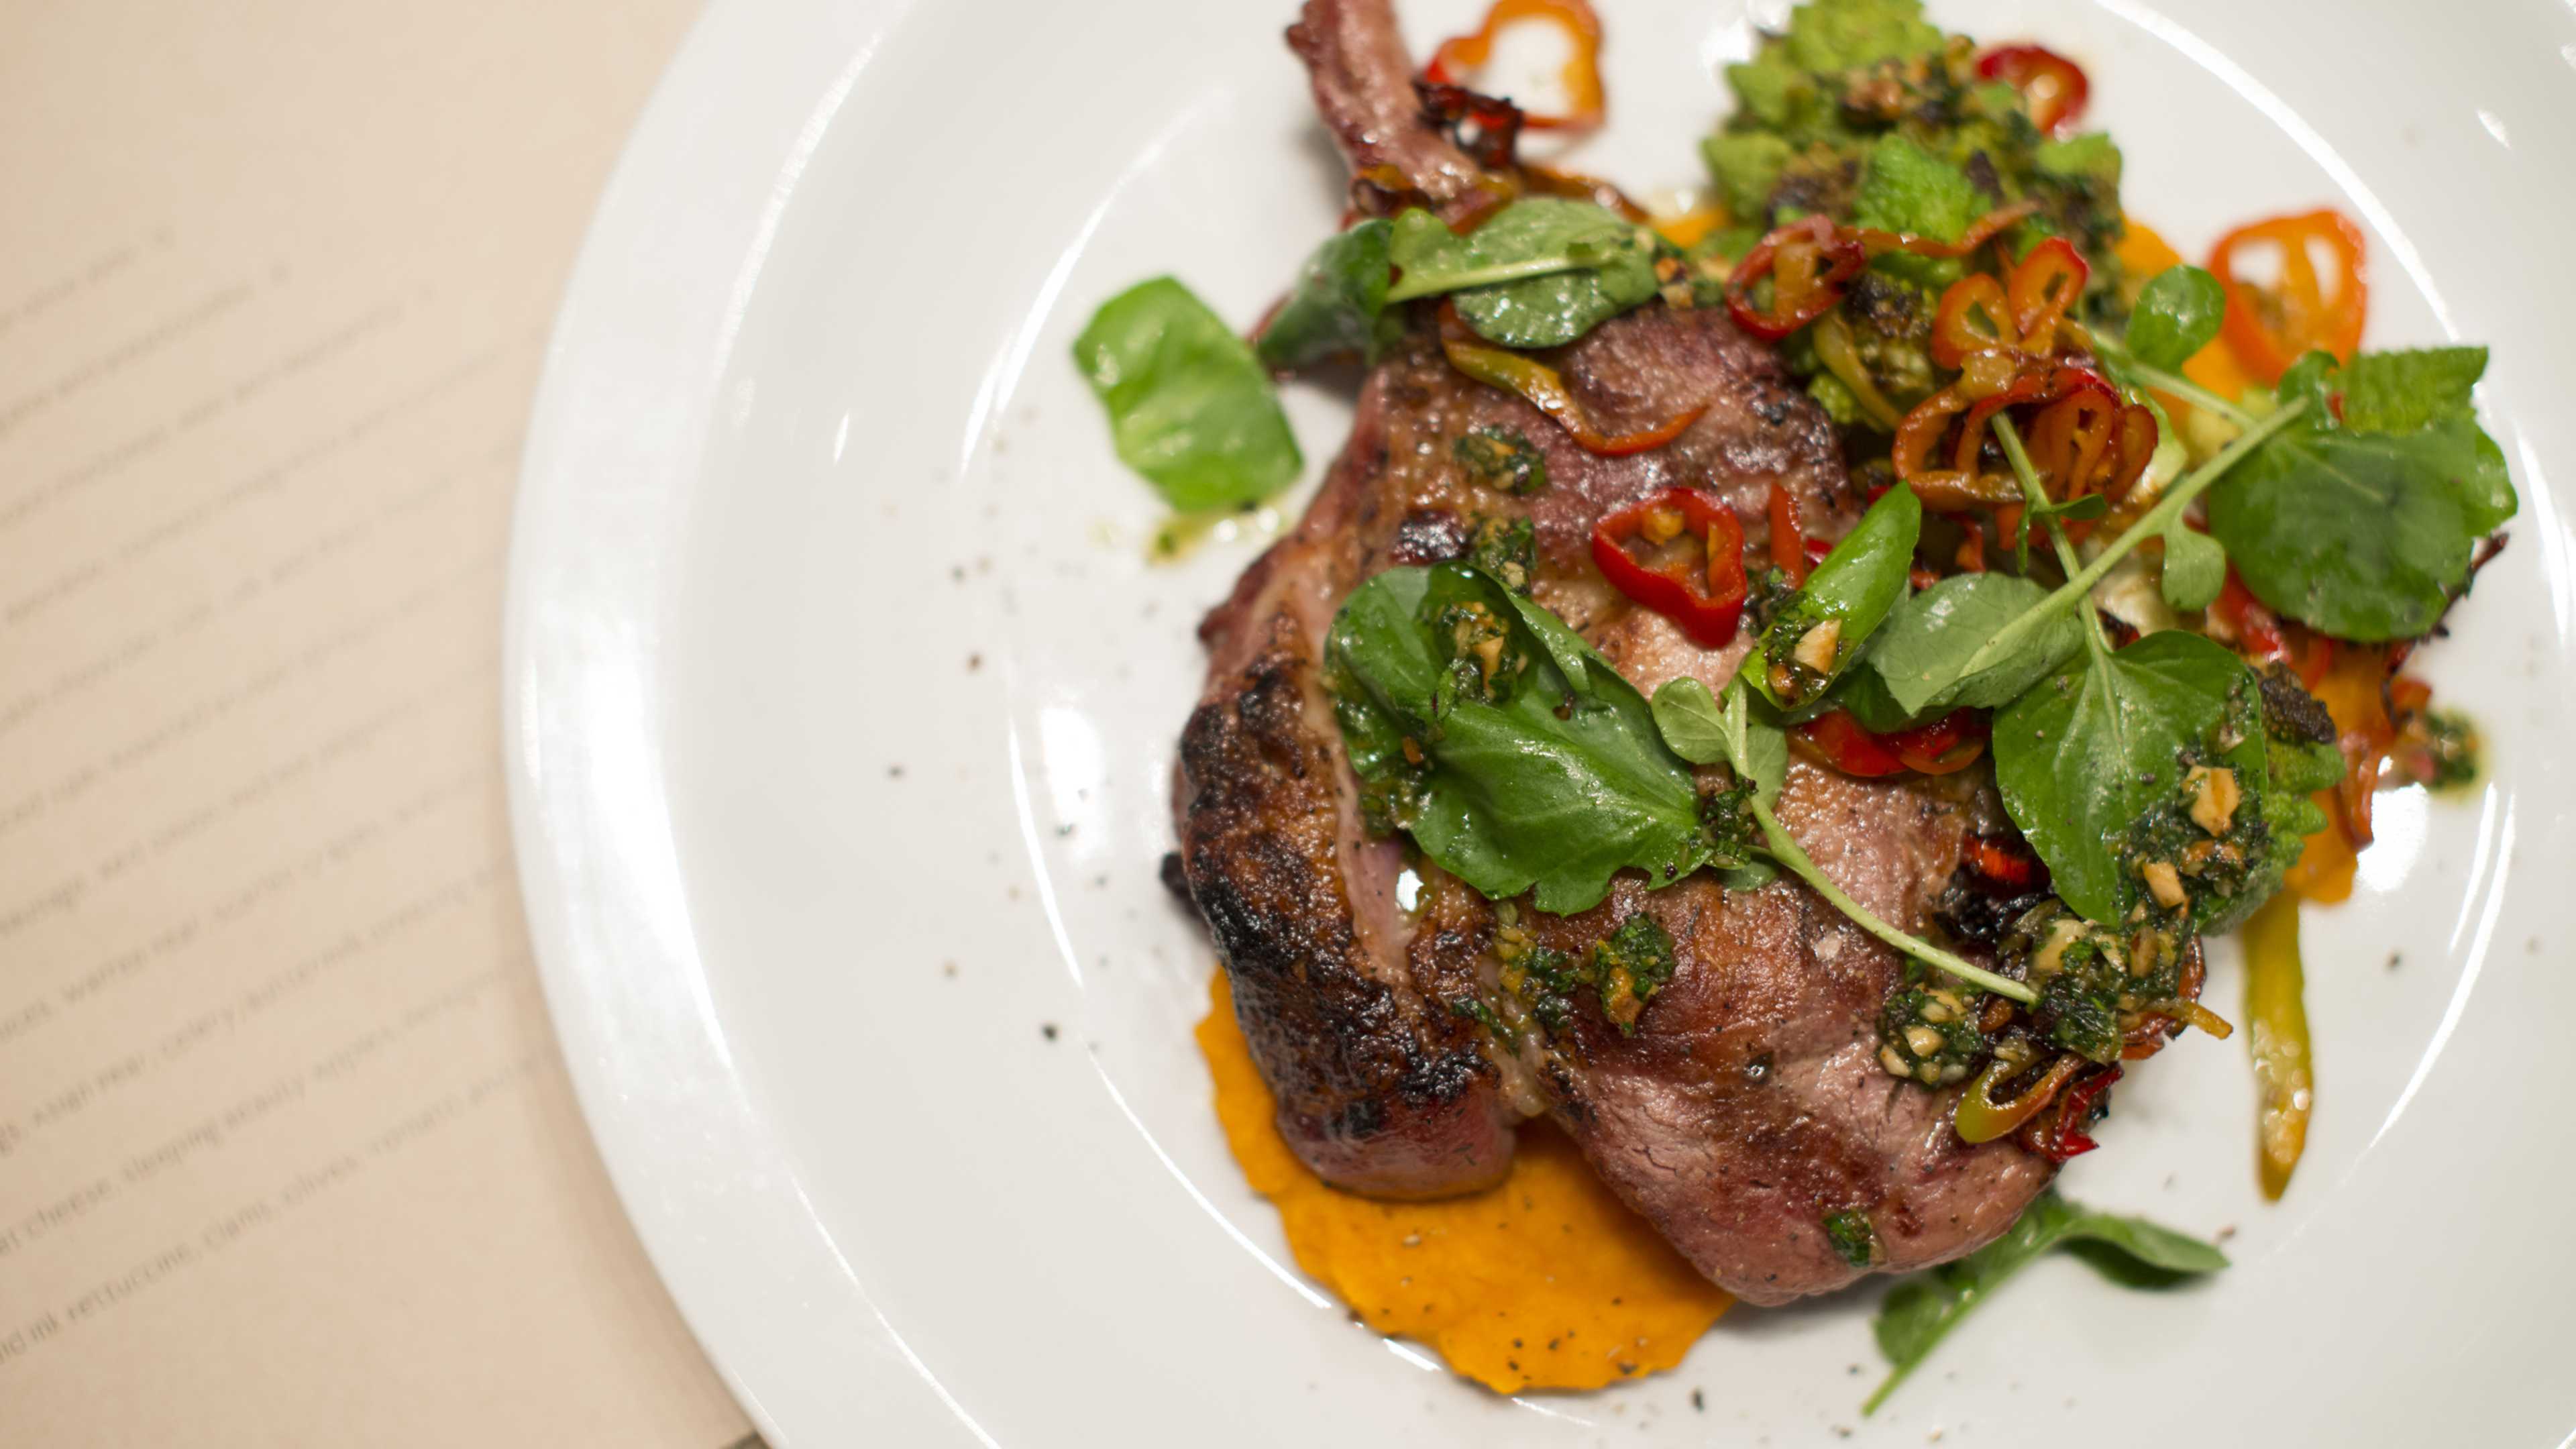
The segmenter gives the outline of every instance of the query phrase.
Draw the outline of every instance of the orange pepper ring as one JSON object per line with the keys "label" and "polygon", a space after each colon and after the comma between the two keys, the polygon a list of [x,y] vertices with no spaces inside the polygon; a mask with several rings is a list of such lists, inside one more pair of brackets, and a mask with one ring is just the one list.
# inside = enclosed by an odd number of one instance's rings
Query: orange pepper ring
{"label": "orange pepper ring", "polygon": [[1552,23],[1565,31],[1572,49],[1559,75],[1572,108],[1562,117],[1524,112],[1524,125],[1529,129],[1582,131],[1598,128],[1606,119],[1606,103],[1598,59],[1603,34],[1598,17],[1586,0],[1495,0],[1477,31],[1447,39],[1438,47],[1424,71],[1424,78],[1436,84],[1462,84],[1489,60],[1496,35],[1511,24],[1526,21]]}

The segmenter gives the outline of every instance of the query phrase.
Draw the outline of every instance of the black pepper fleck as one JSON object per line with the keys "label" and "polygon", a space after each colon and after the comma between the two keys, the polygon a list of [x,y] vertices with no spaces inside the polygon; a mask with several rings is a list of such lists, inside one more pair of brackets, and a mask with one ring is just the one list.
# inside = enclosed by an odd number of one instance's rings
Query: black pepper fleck
{"label": "black pepper fleck", "polygon": [[1041,1023],[1041,1032],[1045,1039],[1051,1042],[1059,1038],[1060,1029],[1056,1023]]}

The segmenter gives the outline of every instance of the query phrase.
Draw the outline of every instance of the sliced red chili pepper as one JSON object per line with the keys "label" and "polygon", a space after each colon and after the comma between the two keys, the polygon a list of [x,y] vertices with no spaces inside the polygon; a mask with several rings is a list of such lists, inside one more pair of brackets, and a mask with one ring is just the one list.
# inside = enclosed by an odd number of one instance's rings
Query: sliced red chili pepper
{"label": "sliced red chili pepper", "polygon": [[1880,737],[1861,727],[1848,712],[1836,709],[1796,726],[1792,736],[1824,763],[1845,774],[1863,778],[1879,778],[1902,773],[1907,767],[1904,760]]}
{"label": "sliced red chili pepper", "polygon": [[1770,491],[1767,513],[1770,535],[1770,550],[1774,566],[1781,568],[1794,586],[1803,586],[1807,577],[1809,562],[1807,541],[1797,520],[1794,502],[1785,485],[1774,482]]}
{"label": "sliced red chili pepper", "polygon": [[2023,1145],[2058,1164],[2099,1147],[2086,1131],[2096,1101],[2124,1075],[2122,1067],[2110,1065],[2098,1067],[2080,1076],[2063,1091],[2055,1111],[2023,1128]]}
{"label": "sliced red chili pepper", "polygon": [[[1727,293],[1730,314],[1741,328],[1764,340],[1779,341],[1811,322],[1840,300],[1842,285],[1866,266],[1867,258],[1862,248],[1841,236],[1829,218],[1816,214],[1773,230],[1750,251],[1729,278]],[[1771,311],[1763,312],[1752,302],[1752,287],[1767,275],[1774,282]]]}
{"label": "sliced red chili pepper", "polygon": [[2084,112],[2089,96],[2089,83],[2082,69],[2069,59],[2043,46],[2027,44],[1995,47],[1980,57],[1977,68],[1980,77],[2009,84],[2022,94],[2034,125],[2042,132],[2055,135],[2067,132]]}
{"label": "sliced red chili pepper", "polygon": [[1953,259],[1967,256],[2009,226],[2038,210],[2037,200],[2017,202],[1988,213],[1967,228],[1956,240],[1945,242],[1925,236],[1867,228],[1846,229],[1844,236],[1860,246],[1865,256],[1874,258],[1894,250],[1934,259]]}
{"label": "sliced red chili pepper", "polygon": [[2061,237],[2048,237],[2013,266],[2006,288],[2014,324],[2023,351],[2044,355],[2053,350],[2059,322],[2080,297],[2089,277],[2089,266],[2069,241]]}
{"label": "sliced red chili pepper", "polygon": [[1879,737],[1880,741],[1892,749],[1907,768],[1928,775],[1947,775],[1966,768],[1982,755],[1988,735],[1987,722],[1973,710],[1959,709],[1933,723]]}
{"label": "sliced red chili pepper", "polygon": [[1477,30],[1442,42],[1425,68],[1424,79],[1436,84],[1460,84],[1488,61],[1497,33],[1513,24],[1531,20],[1555,25],[1565,33],[1570,49],[1560,75],[1570,108],[1564,115],[1526,115],[1526,125],[1539,130],[1591,130],[1601,125],[1606,117],[1606,101],[1598,63],[1603,31],[1598,17],[1586,0],[1496,0]]}
{"label": "sliced red chili pepper", "polygon": [[[1689,488],[1672,488],[1609,515],[1597,524],[1590,539],[1593,559],[1605,578],[1629,600],[1673,620],[1685,635],[1704,648],[1720,648],[1734,640],[1747,595],[1742,524],[1731,508],[1705,493]],[[1703,544],[1705,566],[1695,568],[1676,563],[1651,566],[1630,552],[1626,543],[1635,538],[1660,548],[1686,534]]]}
{"label": "sliced red chili pepper", "polygon": [[1945,289],[1938,306],[1930,346],[1931,357],[1940,367],[1959,369],[1969,356],[1984,350],[2019,350],[2021,337],[2011,322],[2012,314],[2003,283],[1990,274],[1979,272],[1963,277]]}
{"label": "sliced red chili pepper", "polygon": [[2025,888],[2039,884],[2043,869],[2035,854],[2008,838],[1979,835],[1969,837],[1964,850],[1968,863],[1980,876],[2009,888]]}
{"label": "sliced red chili pepper", "polygon": [[[2364,237],[2357,225],[2337,211],[2326,209],[2258,221],[2224,235],[2212,251],[2208,269],[2223,286],[2227,300],[2221,333],[2240,362],[2263,383],[2274,383],[2304,352],[2321,348],[2346,361],[2359,346],[2368,312]],[[2264,289],[2238,279],[2239,268],[2266,248],[2277,254],[2281,274],[2274,285]],[[2320,281],[2315,250],[2327,252],[2340,272],[2331,291]]]}
{"label": "sliced red chili pepper", "polygon": [[1658,448],[1683,433],[1708,408],[1705,402],[1653,427],[1625,434],[1602,434],[1556,371],[1533,358],[1479,341],[1457,316],[1453,304],[1443,303],[1440,315],[1441,338],[1446,357],[1460,372],[1478,381],[1518,394],[1552,419],[1587,451],[1604,456],[1621,456]]}

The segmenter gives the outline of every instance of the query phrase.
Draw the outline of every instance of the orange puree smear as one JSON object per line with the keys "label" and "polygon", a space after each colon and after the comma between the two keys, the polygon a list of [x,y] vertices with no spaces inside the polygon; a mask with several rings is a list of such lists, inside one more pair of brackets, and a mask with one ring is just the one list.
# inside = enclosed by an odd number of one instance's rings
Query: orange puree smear
{"label": "orange puree smear", "polygon": [[1295,1157],[1275,1128],[1275,1100],[1256,1070],[1236,1021],[1226,975],[1214,978],[1212,1009],[1196,1031],[1214,1078],[1217,1112],[1235,1157],[1252,1186],[1277,1206],[1296,1262],[1380,1333],[1414,1339],[1432,1348],[1458,1373],[1502,1394],[1534,1389],[1586,1390],[1675,1366],[1731,1302],[1599,1183],[1575,1146],[1553,1127],[1534,1122],[1521,1130],[1515,1162],[1503,1183],[1481,1193],[1431,1202],[1382,1202],[1347,1194],[1325,1184]]}

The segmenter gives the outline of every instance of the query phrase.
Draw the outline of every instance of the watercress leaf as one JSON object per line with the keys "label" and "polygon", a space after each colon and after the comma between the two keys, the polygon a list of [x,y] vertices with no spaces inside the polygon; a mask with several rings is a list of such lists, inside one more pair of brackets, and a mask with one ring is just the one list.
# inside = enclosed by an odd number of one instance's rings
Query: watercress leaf
{"label": "watercress leaf", "polygon": [[[1927,716],[1904,709],[1894,698],[1882,675],[1867,660],[1849,670],[1827,695],[1827,706],[1848,712],[1863,729],[1882,734],[1898,732],[1925,722]],[[1901,615],[1901,609],[1880,632],[1880,643]]]}
{"label": "watercress leaf", "polygon": [[[1508,898],[1533,889],[1539,910],[1568,914],[1599,903],[1614,872],[1633,866],[1658,883],[1685,876],[1709,858],[1690,769],[1663,744],[1647,702],[1597,653],[1584,655],[1592,696],[1581,700],[1502,584],[1470,567],[1388,569],[1355,589],[1334,621],[1327,644],[1336,703],[1356,771],[1369,783],[1401,778],[1411,789],[1404,824],[1428,857],[1490,897]],[[1493,702],[1442,687],[1456,665],[1442,650],[1444,613],[1471,606],[1512,628],[1504,658],[1527,665],[1505,697]],[[1394,752],[1382,747],[1387,724],[1400,732]],[[1400,747],[1408,738],[1423,761],[1413,767]]]}
{"label": "watercress leaf", "polygon": [[1303,265],[1296,286],[1263,331],[1254,348],[1261,362],[1272,369],[1293,370],[1335,357],[1354,356],[1373,363],[1400,331],[1400,317],[1388,310],[1390,221],[1371,217],[1326,240]]}
{"label": "watercress leaf", "polygon": [[[2051,870],[2060,898],[2088,919],[2115,926],[2138,895],[2138,877],[2121,861],[2118,844],[2141,814],[2176,790],[2177,757],[2187,748],[2205,746],[2253,681],[2250,669],[2234,653],[2196,634],[2174,630],[2150,634],[2114,652],[2086,652],[2002,710],[1993,720],[1991,745],[1998,786],[2007,811]],[[2241,748],[2260,749],[2260,729]]]}
{"label": "watercress leaf", "polygon": [[2003,625],[2042,606],[2050,592],[2027,578],[1996,572],[1954,575],[1909,598],[1888,620],[1871,650],[1869,668],[1884,680],[1892,701],[1911,718],[1958,706],[1997,708],[2009,703],[2064,663],[2082,646],[2081,620],[2073,611],[2062,610],[2027,633],[2012,650],[1970,670],[1971,659]]}
{"label": "watercress leaf", "polygon": [[1268,377],[1247,344],[1178,281],[1165,276],[1140,283],[1103,304],[1074,343],[1075,362],[1108,412],[1119,458],[1151,481],[1170,505],[1183,511],[1249,505],[1293,483],[1303,462]]}
{"label": "watercress leaf", "polygon": [[2207,504],[2210,531],[2223,545],[2250,590],[2269,606],[2339,638],[2367,641],[2418,637],[2430,629],[2466,578],[2474,544],[2512,515],[2517,504],[2499,449],[2473,422],[2444,416],[2411,433],[2363,432],[2334,427],[2293,427],[2270,439],[2210,489]]}
{"label": "watercress leaf", "polygon": [[1567,272],[1465,290],[1454,296],[1459,315],[1481,337],[1507,347],[1537,349],[1572,343],[1599,324],[1655,297],[1658,289],[1650,251],[1632,246],[1610,256],[1598,269]]}
{"label": "watercress leaf", "polygon": [[[1814,702],[1851,665],[1879,625],[1906,593],[1923,510],[1910,487],[1901,483],[1879,499],[1780,609],[1739,668],[1740,677],[1776,707],[1792,708]],[[1794,686],[1789,699],[1773,688],[1773,668],[1787,670]],[[1823,657],[1828,639],[1831,644],[1830,658]],[[1813,631],[1830,628],[1831,634],[1819,636]]]}
{"label": "watercress leaf", "polygon": [[2125,329],[2126,348],[2140,361],[2155,368],[2177,369],[2218,334],[2227,301],[2222,287],[2210,273],[2193,265],[2176,265],[2158,274],[2143,287]]}
{"label": "watercress leaf", "polygon": [[1592,698],[1591,660],[1596,657],[1588,644],[1562,619],[1534,599],[1505,585],[1500,591],[1511,608],[1564,676],[1570,693],[1580,698]]}
{"label": "watercress leaf", "polygon": [[1658,289],[1651,248],[1640,242],[1636,226],[1599,205],[1560,197],[1525,197],[1506,206],[1463,237],[1428,213],[1415,208],[1397,216],[1390,237],[1390,257],[1401,273],[1388,294],[1393,301],[1450,292],[1464,322],[1486,339],[1508,347],[1545,348],[1573,341],[1595,325],[1653,297]]}
{"label": "watercress leaf", "polygon": [[2195,611],[2207,608],[2223,590],[2228,560],[2223,546],[2210,536],[2190,527],[2178,518],[2163,532],[2164,554],[2160,584],[2165,603],[2179,611]]}
{"label": "watercress leaf", "polygon": [[2488,351],[2483,347],[2450,347],[2359,354],[2336,374],[2342,397],[2341,420],[2346,427],[2362,431],[2411,432],[2441,420],[2474,421],[2473,389],[2487,367]]}
{"label": "watercress leaf", "polygon": [[1878,1344],[1892,1366],[1889,1375],[1865,1403],[1864,1413],[1873,1412],[1913,1370],[1920,1366],[1949,1331],[2021,1269],[2056,1247],[2090,1243],[2115,1255],[2108,1264],[2088,1253],[2087,1259],[2108,1270],[2124,1263],[2142,1266],[2162,1276],[2151,1279],[2116,1271],[2113,1276],[2134,1286],[2157,1285],[2226,1268],[2229,1262],[2218,1249],[2140,1218],[2103,1213],[2072,1204],[2052,1190],[2035,1200],[2003,1235],[1965,1258],[1904,1279],[1888,1294],[1873,1325]]}
{"label": "watercress leaf", "polygon": [[1755,798],[1767,805],[1776,798],[1785,780],[1787,761],[1786,734],[1776,719],[1763,710],[1740,681],[1731,681],[1722,704],[1696,677],[1670,680],[1652,698],[1653,717],[1667,744],[1682,758],[1701,764],[1724,764],[1755,786]]}
{"label": "watercress leaf", "polygon": [[1658,728],[1667,745],[1683,759],[1700,764],[1736,764],[1735,743],[1716,699],[1701,680],[1685,677],[1666,682],[1651,699],[1651,709]]}

